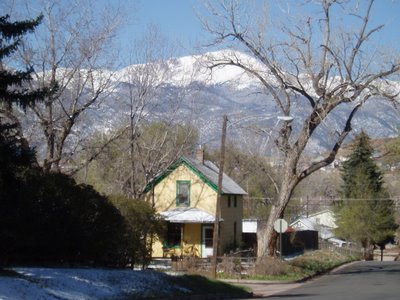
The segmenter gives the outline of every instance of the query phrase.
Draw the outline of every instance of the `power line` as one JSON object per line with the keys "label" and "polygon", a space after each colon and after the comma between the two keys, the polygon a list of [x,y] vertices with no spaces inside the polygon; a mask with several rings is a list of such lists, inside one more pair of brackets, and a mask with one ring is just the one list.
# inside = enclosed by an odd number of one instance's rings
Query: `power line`
{"label": "power line", "polygon": [[[318,197],[318,198],[319,199],[310,197],[309,199],[313,201],[349,201],[356,201],[358,200],[363,201],[390,200],[400,200],[400,196],[395,196],[397,197],[379,198],[332,198],[328,197],[326,198],[322,198]],[[273,198],[263,197],[246,197],[246,199],[251,200],[261,200],[274,201],[274,199]],[[306,200],[302,197],[294,197],[290,198],[290,201],[295,200],[301,201],[305,201]]]}

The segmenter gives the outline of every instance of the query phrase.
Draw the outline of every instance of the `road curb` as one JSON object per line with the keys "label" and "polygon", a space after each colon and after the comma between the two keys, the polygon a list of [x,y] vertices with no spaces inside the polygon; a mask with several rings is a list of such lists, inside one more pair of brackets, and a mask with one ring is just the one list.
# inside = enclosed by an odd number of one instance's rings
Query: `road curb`
{"label": "road curb", "polygon": [[326,273],[327,274],[334,274],[344,268],[351,265],[356,263],[360,261],[353,261],[351,262],[345,263],[339,266],[338,266],[331,270]]}

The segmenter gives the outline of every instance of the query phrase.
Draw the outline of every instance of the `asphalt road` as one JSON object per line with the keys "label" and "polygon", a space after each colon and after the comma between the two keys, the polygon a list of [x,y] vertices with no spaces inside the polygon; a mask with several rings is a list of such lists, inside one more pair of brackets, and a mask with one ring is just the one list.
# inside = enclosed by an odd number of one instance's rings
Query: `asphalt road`
{"label": "asphalt road", "polygon": [[[366,300],[371,299],[375,300],[380,299],[400,299],[400,262],[383,262],[371,261],[369,262],[360,262],[354,263],[333,273],[316,278],[306,283],[293,286],[288,286],[288,290],[279,292],[263,299],[289,299],[314,300],[318,299],[329,300],[338,299],[343,300],[347,299],[355,300],[359,299]],[[268,285],[264,288],[268,289]]]}

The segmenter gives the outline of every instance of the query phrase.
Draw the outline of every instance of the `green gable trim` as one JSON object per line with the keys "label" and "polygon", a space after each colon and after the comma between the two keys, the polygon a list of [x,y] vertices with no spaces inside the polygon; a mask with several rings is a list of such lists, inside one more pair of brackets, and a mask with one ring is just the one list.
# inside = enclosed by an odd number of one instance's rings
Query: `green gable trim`
{"label": "green gable trim", "polygon": [[195,167],[185,160],[183,160],[183,164],[190,170],[194,173],[205,183],[216,192],[218,192],[218,187],[210,180],[198,170]]}
{"label": "green gable trim", "polygon": [[218,193],[218,188],[216,184],[215,184],[204,175],[185,159],[186,158],[181,157],[175,161],[164,171],[147,184],[144,190],[144,194],[150,191],[154,186],[158,185],[161,181],[167,177],[176,169],[181,165],[183,164],[184,165],[196,175],[213,190]]}

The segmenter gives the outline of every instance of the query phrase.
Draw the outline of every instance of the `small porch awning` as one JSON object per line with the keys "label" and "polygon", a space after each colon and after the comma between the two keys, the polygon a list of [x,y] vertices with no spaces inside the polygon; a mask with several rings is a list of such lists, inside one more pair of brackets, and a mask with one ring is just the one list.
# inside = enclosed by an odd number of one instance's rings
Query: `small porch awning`
{"label": "small porch awning", "polygon": [[[174,223],[214,223],[216,217],[207,212],[197,208],[190,208],[184,207],[186,208],[177,208],[159,213],[165,220]],[[223,221],[222,217],[219,221]]]}

